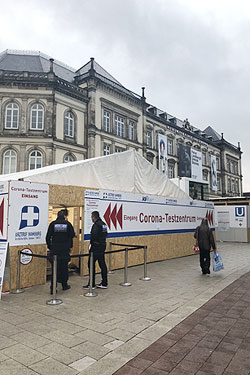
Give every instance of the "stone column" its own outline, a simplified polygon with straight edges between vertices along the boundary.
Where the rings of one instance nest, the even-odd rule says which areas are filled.
[[[29,124],[27,123],[27,119],[28,101],[28,97],[27,99],[26,97],[22,99],[21,115],[20,118],[20,126],[19,131],[21,134],[25,134],[27,133],[29,128]]]
[[[20,147],[19,162],[19,167],[17,164],[17,170],[22,171],[26,170],[28,167],[28,160],[26,160],[26,156],[28,159],[28,155],[26,155],[26,150],[27,146],[24,142],[24,144],[21,143]]]
[[[95,157],[95,139],[96,133],[92,131],[89,131],[88,138],[88,158],[92,158]]]

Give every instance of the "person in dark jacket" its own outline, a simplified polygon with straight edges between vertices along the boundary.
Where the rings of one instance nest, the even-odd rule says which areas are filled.
[[[100,217],[99,212],[95,211],[91,214],[93,225],[91,231],[90,248],[90,252],[93,252],[93,282],[92,287],[94,288],[96,287],[106,289],[108,286],[107,272],[107,268],[105,260],[106,241],[107,235],[107,225],[102,221]],[[97,260],[101,270],[102,281],[99,285],[95,285],[95,264]],[[85,286],[83,286],[84,290],[89,288],[89,283]],[[89,256],[88,265],[90,271],[90,258]]]
[[[216,249],[216,245],[214,239],[214,237],[212,231],[209,227],[207,218],[204,218],[200,226],[196,228],[194,236],[196,238],[200,251],[200,264],[202,271],[203,274],[210,274],[210,254],[211,246],[215,251]]]
[[[70,260],[70,252],[73,246],[73,238],[75,237],[75,233],[72,225],[67,219],[67,210],[62,210],[58,212],[57,219],[50,223],[49,227],[47,232],[46,239],[47,246],[50,251],[50,255],[52,260],[54,255],[57,255],[57,281],[62,284],[62,289],[66,290],[70,289],[70,285],[68,285],[68,263]],[[53,290],[53,276],[52,274],[51,285],[51,295]]]

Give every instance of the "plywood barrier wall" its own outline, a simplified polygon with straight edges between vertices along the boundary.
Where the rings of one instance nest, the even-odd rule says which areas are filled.
[[[109,249],[109,242],[118,243],[122,243],[130,245],[139,245],[148,247],[147,254],[147,258],[148,262],[154,262],[194,254],[192,248],[194,244],[194,240],[193,233],[185,233],[181,234],[174,234],[154,236],[126,237],[125,238],[111,239],[107,242],[107,252]],[[131,266],[143,264],[144,260],[143,249],[129,252],[128,261],[129,266]],[[124,252],[122,253],[112,254],[112,269],[119,269],[124,267]],[[81,274],[86,275],[88,274],[87,257],[82,259]],[[83,246],[83,253],[88,253],[89,242],[86,242]],[[108,266],[108,255],[106,255],[106,261]],[[113,246],[113,250],[120,249],[117,247]],[[100,270],[97,266],[97,272]]]
[[[38,258],[33,258],[29,264],[25,265],[21,265],[21,288],[33,286],[43,284],[45,284],[46,280],[46,259]],[[16,289],[17,263],[18,265],[18,250],[22,250],[25,246],[21,247],[22,246],[16,246],[14,247],[10,247],[10,259],[11,281],[11,289]],[[28,248],[31,249],[34,254],[47,255],[47,249],[46,245],[29,245]],[[3,291],[9,290],[9,282],[5,282],[4,285]]]

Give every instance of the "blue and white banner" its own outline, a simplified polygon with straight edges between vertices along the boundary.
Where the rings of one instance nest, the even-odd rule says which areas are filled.
[[[106,222],[108,229],[108,238],[120,237],[137,236],[194,232],[195,228],[199,225],[204,217],[208,217],[210,227],[214,227],[214,207],[213,203],[200,201],[186,200],[156,196],[137,194],[100,190],[99,191],[86,190],[85,195],[85,211],[84,234],[84,240],[90,240],[90,231],[92,226],[91,217],[91,212],[99,210],[101,218]]]
[[[49,186],[46,184],[38,184],[21,181],[10,181],[9,196],[9,224],[8,239],[10,246],[37,244],[44,244],[48,225],[48,212]]]

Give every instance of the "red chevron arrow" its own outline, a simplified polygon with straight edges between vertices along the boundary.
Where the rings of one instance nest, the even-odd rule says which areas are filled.
[[[117,228],[117,204],[115,204],[115,206],[112,212],[110,218],[111,216],[111,220],[116,230]]]
[[[104,220],[105,218],[106,224],[107,224],[109,229],[110,229],[110,225],[111,225],[110,221],[111,207],[111,203],[110,203],[104,215]]]
[[[122,224],[123,212],[122,208],[123,210],[123,206],[122,204],[117,214],[117,220],[122,230]]]

